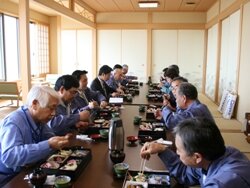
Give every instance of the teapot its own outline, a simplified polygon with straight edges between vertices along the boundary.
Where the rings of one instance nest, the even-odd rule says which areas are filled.
[[[122,121],[119,117],[116,117],[111,119],[111,122],[109,130],[109,145],[110,157],[111,159],[114,163],[121,162],[123,161],[125,157],[125,153],[123,152],[124,148],[124,130],[123,126]]]

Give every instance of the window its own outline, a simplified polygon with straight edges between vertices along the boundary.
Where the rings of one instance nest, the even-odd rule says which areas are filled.
[[[30,26],[30,46],[31,52],[30,50],[31,62],[31,75],[34,76],[39,76],[42,74],[50,73],[49,72],[49,31],[48,26],[40,24],[31,23]]]
[[[18,21],[15,17],[4,15],[3,26],[4,38],[4,42],[5,62],[6,72],[5,79],[8,81],[14,80],[18,80],[20,78],[19,71],[19,61],[18,42]]]
[[[18,23],[18,19],[14,17],[2,14],[0,14],[0,80],[12,81],[13,80],[18,80],[21,78],[20,74],[19,51],[19,46],[18,42],[19,40]],[[30,23],[30,50],[31,76],[39,76],[43,74],[49,73],[49,28],[47,25],[34,23]]]

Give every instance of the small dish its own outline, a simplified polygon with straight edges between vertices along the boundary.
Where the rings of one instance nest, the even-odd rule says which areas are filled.
[[[105,122],[105,119],[98,119],[94,120],[94,123],[101,124]]]
[[[91,139],[96,140],[102,137],[101,136],[100,134],[93,134],[89,136]]]
[[[70,184],[71,178],[69,176],[63,175],[59,175],[61,176],[57,176],[55,179],[55,187],[58,188],[67,188],[71,186],[71,182]]]
[[[130,144],[135,144],[135,143],[138,139],[138,137],[136,136],[129,136],[128,135],[127,140]]]
[[[126,173],[129,168],[129,165],[126,163],[118,163],[113,166],[115,172],[118,177],[124,177]]]
[[[99,132],[102,138],[108,138],[109,133],[109,129],[100,129]]]

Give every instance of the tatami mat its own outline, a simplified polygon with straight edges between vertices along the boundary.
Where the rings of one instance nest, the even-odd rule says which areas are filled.
[[[214,118],[217,125],[221,131],[222,132],[227,132],[238,133],[242,132],[242,125],[238,120],[234,119],[228,120],[229,119],[219,118],[215,118],[217,117]]]
[[[246,153],[250,153],[250,145],[246,140],[246,135],[245,137],[244,133],[223,133],[222,131],[222,135],[224,139],[226,145],[228,146],[232,146],[238,149],[242,152]]]
[[[198,96],[201,103],[206,104],[212,114],[214,118],[222,118],[222,114],[218,111],[218,105],[217,105],[210,99],[203,94],[199,94],[199,96]]]

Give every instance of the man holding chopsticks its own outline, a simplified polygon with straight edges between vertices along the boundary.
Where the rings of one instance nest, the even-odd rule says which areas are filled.
[[[191,118],[181,122],[174,129],[177,152],[175,153],[169,149],[165,145],[154,142],[146,143],[141,150],[141,157],[145,159],[149,159],[151,154],[158,154],[161,159],[162,160],[172,176],[176,177],[179,182],[188,186],[200,184],[202,188],[236,188],[234,187],[246,188],[250,188],[250,175],[249,171],[250,167],[250,162],[244,154],[232,147],[225,147],[223,138],[218,128],[214,122],[209,119],[203,118]]]

